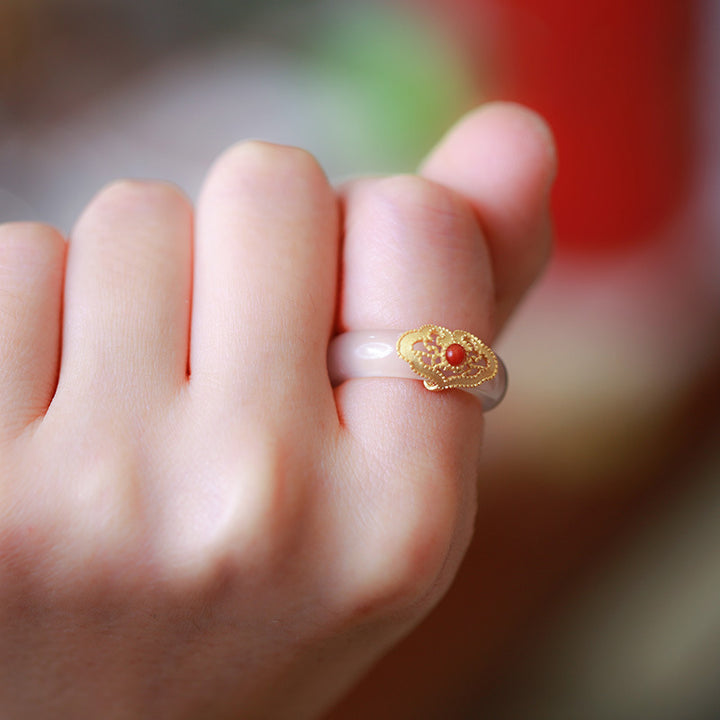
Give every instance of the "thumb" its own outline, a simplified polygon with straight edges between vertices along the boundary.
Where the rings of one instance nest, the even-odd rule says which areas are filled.
[[[503,324],[537,276],[549,257],[552,234],[549,206],[549,194],[556,172],[556,153],[552,134],[545,122],[535,113],[518,105],[507,103],[491,103],[469,113],[452,128],[421,165],[420,174],[453,190],[463,196],[475,210],[485,234],[493,266],[498,329]]]

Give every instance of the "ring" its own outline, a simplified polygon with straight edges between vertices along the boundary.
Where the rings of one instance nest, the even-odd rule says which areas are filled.
[[[470,332],[462,330],[450,330],[441,326],[429,324],[410,331],[384,330],[352,331],[338,335],[331,340],[328,352],[328,368],[331,382],[335,387],[348,379],[366,377],[391,377],[421,379],[428,390],[439,391],[454,388],[461,389],[479,397],[485,411],[494,408],[504,397],[507,386],[507,374],[504,364],[491,348]]]

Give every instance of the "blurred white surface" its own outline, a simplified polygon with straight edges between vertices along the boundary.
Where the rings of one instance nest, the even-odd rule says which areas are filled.
[[[373,144],[362,126],[366,110],[341,77],[328,74],[277,48],[244,44],[240,47],[227,46],[188,56],[173,58],[127,86],[108,90],[87,107],[57,123],[15,132],[0,141],[0,221],[37,220],[52,223],[67,232],[83,207],[101,186],[120,177],[160,179],[175,182],[193,198],[207,169],[219,152],[241,139],[254,138],[303,147],[316,155],[328,174],[334,178],[352,173],[388,170],[387,154]]]

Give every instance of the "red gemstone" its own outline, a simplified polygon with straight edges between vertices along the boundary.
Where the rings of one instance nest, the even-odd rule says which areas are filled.
[[[447,362],[451,365],[456,366],[461,364],[465,358],[465,349],[460,344],[454,343],[447,348],[445,355]]]

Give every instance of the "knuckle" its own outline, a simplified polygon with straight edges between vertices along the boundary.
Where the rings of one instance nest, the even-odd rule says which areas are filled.
[[[59,538],[56,555],[56,563],[59,569],[58,576],[64,578],[66,590],[81,589],[89,583],[99,587],[133,583],[142,574],[145,563],[142,559],[144,548],[145,530],[131,484],[118,482],[120,471],[110,472],[106,470],[91,479],[86,476],[72,493],[67,493],[60,499],[65,508],[62,517],[73,519],[63,527],[55,527],[54,532]]]
[[[117,221],[126,225],[128,220],[136,217],[141,219],[151,215],[173,215],[177,213],[187,214],[191,213],[191,204],[181,189],[171,183],[151,180],[121,179],[110,183],[100,190],[92,199],[78,221],[74,233],[87,224],[92,224],[96,222]]]
[[[293,554],[293,544],[296,540],[303,503],[303,485],[292,470],[292,463],[277,442],[257,435],[256,442],[242,452],[225,455],[235,459],[212,468],[211,492],[206,496],[193,489],[194,500],[191,504],[181,497],[161,497],[162,508],[155,514],[161,521],[155,527],[155,549],[160,565],[176,576],[201,581],[218,573],[248,569],[259,575],[273,572]]]
[[[456,243],[475,236],[477,228],[474,216],[468,204],[451,190],[424,178],[412,175],[399,175],[379,180],[375,188],[376,201],[393,222],[417,231],[420,237],[427,237],[433,242]]]
[[[165,181],[125,178],[110,182],[97,193],[96,198],[115,202],[133,201],[140,199],[149,199],[162,201],[170,203],[187,202],[186,196],[180,188],[173,184]]]
[[[305,150],[297,147],[280,145],[256,140],[240,142],[231,147],[222,154],[216,162],[211,173],[213,179],[219,178],[233,187],[237,184],[243,186],[251,182],[253,187],[263,188],[267,186],[278,189],[284,189],[288,184],[298,189],[308,187],[312,189],[329,187],[325,173],[313,155]]]
[[[90,586],[100,588],[132,582],[141,566],[144,547],[142,526],[133,486],[126,478],[127,466],[107,457],[82,467],[75,467],[71,477],[62,479],[48,469],[41,451],[29,467],[21,463],[19,472],[28,479],[24,485],[7,489],[2,502],[7,509],[0,521],[0,556],[7,564],[4,569],[17,580],[30,576],[36,585],[61,597],[74,597]]]
[[[26,269],[45,264],[49,261],[59,260],[64,252],[65,240],[58,230],[46,224],[30,222],[0,223],[0,274],[5,270]]]
[[[382,526],[373,528],[354,567],[355,582],[351,584],[351,615],[363,618],[420,612],[435,601],[446,587],[443,579],[446,562],[454,542],[458,508],[457,494],[447,486],[415,494],[414,498],[399,509],[397,503],[392,503],[385,512],[376,514],[376,520]]]

